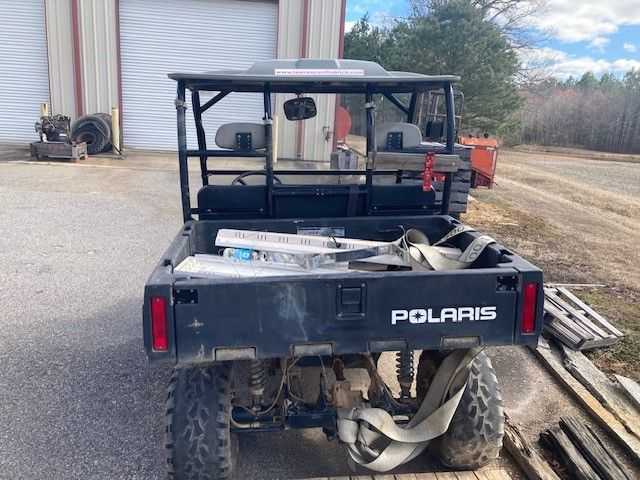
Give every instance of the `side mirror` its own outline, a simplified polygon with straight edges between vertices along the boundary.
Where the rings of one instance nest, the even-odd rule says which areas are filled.
[[[303,120],[315,117],[317,113],[316,105],[312,97],[298,97],[284,102],[284,112],[287,119],[291,121]]]

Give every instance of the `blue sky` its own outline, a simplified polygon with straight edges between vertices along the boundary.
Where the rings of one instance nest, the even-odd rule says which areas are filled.
[[[551,74],[561,78],[581,76],[585,71],[591,71],[598,75],[608,72],[620,74],[633,68],[640,69],[640,0],[609,0],[605,2],[601,0],[537,0],[545,4],[540,13],[528,20],[528,24],[532,31],[545,39],[523,55],[523,60],[532,64],[541,65]],[[347,10],[346,15],[347,29],[367,12],[373,24],[391,24],[394,18],[401,18],[407,15],[409,10],[409,0],[347,0]]]

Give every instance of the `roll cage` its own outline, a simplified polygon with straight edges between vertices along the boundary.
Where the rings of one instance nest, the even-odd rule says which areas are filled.
[[[433,147],[434,153],[454,154],[456,125],[455,98],[453,85],[459,78],[454,76],[431,76],[402,72],[387,72],[375,63],[349,60],[277,60],[269,62],[259,62],[245,71],[224,71],[201,74],[169,74],[177,83],[177,96],[176,100],[179,168],[183,218],[185,222],[193,219],[192,215],[203,213],[191,205],[188,165],[188,158],[199,158],[202,186],[208,186],[210,177],[217,175],[241,175],[250,172],[245,169],[208,169],[208,158],[224,157],[265,158],[264,170],[259,171],[266,177],[266,215],[271,218],[274,213],[274,198],[279,187],[274,180],[275,175],[335,176],[365,174],[367,213],[372,214],[371,200],[374,176],[394,176],[397,184],[402,182],[403,173],[418,174],[422,172],[393,169],[376,169],[377,142],[376,141],[374,96],[381,95],[398,108],[405,116],[408,123],[414,123],[418,98],[421,93],[439,91],[444,95],[446,128],[446,143],[440,148]],[[365,98],[366,120],[366,164],[364,170],[314,170],[274,169],[273,146],[273,120],[272,95],[277,93],[297,94],[362,94]],[[262,93],[266,147],[262,150],[240,151],[228,149],[209,149],[201,115],[233,92]],[[186,129],[187,90],[191,91],[191,106],[195,122],[198,150],[188,149]],[[448,214],[451,194],[452,172],[445,172],[439,214]],[[211,98],[202,104],[200,92],[218,92]],[[396,95],[409,94],[409,102],[406,106]]]

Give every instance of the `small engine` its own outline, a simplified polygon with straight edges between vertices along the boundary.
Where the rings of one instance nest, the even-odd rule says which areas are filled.
[[[35,123],[35,130],[39,135],[41,141],[51,142],[60,141],[69,143],[70,121],[70,117],[58,114],[59,115],[45,116],[40,117],[40,120]]]

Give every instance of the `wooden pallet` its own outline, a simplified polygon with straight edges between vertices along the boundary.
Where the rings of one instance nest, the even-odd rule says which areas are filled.
[[[585,386],[566,369],[560,352],[541,338],[537,348],[532,348],[533,351],[549,371],[574,397],[585,409],[619,444],[623,446],[632,457],[635,462],[640,464],[640,437],[633,434],[619,417],[607,409]]]
[[[636,408],[640,410],[640,384],[629,378],[620,375],[614,374],[614,376],[618,383],[629,399]]]
[[[544,330],[571,348],[577,350],[589,349],[611,345],[619,341],[624,334],[603,317],[564,287],[545,287],[545,323]]]
[[[303,480],[512,480],[520,474],[519,469],[506,458],[502,457],[477,470],[471,471],[443,471],[418,473],[390,474],[379,473],[343,475],[324,477],[309,478]]]
[[[532,480],[560,480],[560,477],[555,473],[550,465],[535,449],[527,439],[522,434],[518,428],[509,419],[508,415],[506,415],[505,427],[504,446],[525,474],[527,479]]]
[[[329,477],[320,477],[306,480],[512,480],[512,478],[506,469],[496,468],[485,468],[475,471],[441,472],[406,474],[385,474],[363,475],[351,476]]]
[[[579,480],[631,480],[631,476],[616,456],[605,445],[602,440],[588,424],[575,417],[561,417],[559,426],[554,426],[541,434],[541,440],[572,476],[570,477]]]
[[[75,162],[88,158],[87,147],[86,141],[73,144],[61,141],[47,142],[38,141],[36,142],[32,142],[30,146],[32,158],[38,160],[57,160]]]

